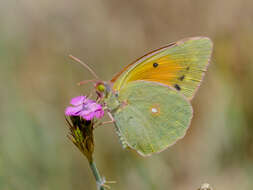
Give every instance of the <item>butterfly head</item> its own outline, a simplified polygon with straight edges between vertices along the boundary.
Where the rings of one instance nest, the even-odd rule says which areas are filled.
[[[100,98],[105,97],[109,96],[108,95],[112,90],[111,85],[106,82],[100,81],[96,83],[95,82],[95,86],[96,92]]]

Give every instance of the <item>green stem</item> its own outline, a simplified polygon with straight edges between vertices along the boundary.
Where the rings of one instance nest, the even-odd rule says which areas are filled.
[[[94,161],[91,161],[90,163],[90,167],[95,178],[96,179],[97,187],[98,190],[105,190],[104,186],[103,188],[104,181],[101,176],[98,170]]]

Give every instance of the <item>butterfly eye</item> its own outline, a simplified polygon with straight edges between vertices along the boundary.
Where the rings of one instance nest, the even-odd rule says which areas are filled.
[[[100,84],[97,86],[97,90],[100,92],[104,92],[105,90],[105,85],[104,84]]]

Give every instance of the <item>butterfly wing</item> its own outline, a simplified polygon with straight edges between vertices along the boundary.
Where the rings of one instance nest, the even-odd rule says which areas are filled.
[[[171,145],[184,136],[192,118],[192,107],[185,97],[170,87],[153,82],[141,81],[135,81],[133,82],[129,82],[120,92],[118,97],[120,102],[125,102],[125,105],[113,112],[112,114],[115,120],[116,128],[123,144],[135,150],[143,156],[147,156],[153,153],[159,152]]]
[[[140,80],[156,82],[162,83],[174,88],[182,93],[187,99],[192,99],[202,79],[207,68],[208,63],[211,55],[212,49],[212,43],[210,39],[205,37],[195,37],[186,39],[170,44],[169,45],[151,52],[137,60],[137,61],[129,65],[118,74],[112,79],[113,85],[114,90],[120,91],[126,85],[130,82]]]

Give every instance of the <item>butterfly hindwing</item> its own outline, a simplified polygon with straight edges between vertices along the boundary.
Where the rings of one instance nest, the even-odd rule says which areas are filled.
[[[212,49],[212,43],[210,39],[205,37],[196,37],[182,40],[159,49],[152,52],[144,56],[134,63],[126,67],[121,74],[116,76],[112,80],[114,83],[113,88],[118,91],[130,82],[140,80],[158,82],[169,86],[174,88],[185,96],[186,98],[191,99],[196,91],[201,82],[205,72],[211,55]]]
[[[123,142],[129,147],[134,149],[143,156],[146,156],[156,152],[159,152],[171,145],[184,136],[192,118],[192,108],[188,100],[174,89],[170,88],[170,87],[153,82],[141,81],[133,81],[135,82],[130,82],[119,92],[119,101],[124,102],[124,105],[115,112],[112,113],[119,134]]]

